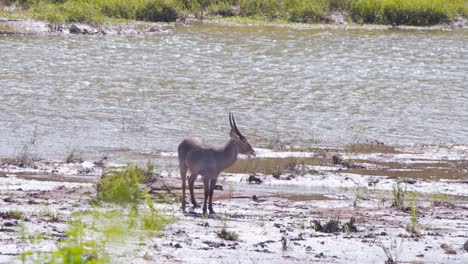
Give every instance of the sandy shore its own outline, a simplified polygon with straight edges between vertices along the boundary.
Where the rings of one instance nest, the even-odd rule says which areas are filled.
[[[86,225],[84,239],[101,241],[112,263],[371,263],[382,263],[391,258],[402,263],[468,263],[468,225],[467,150],[461,147],[443,148],[420,148],[396,153],[340,153],[347,160],[362,160],[353,164],[363,170],[373,171],[376,161],[383,167],[383,160],[404,164],[437,163],[441,169],[454,162],[456,170],[462,173],[456,179],[441,179],[436,177],[410,178],[403,185],[408,193],[407,205],[411,199],[417,218],[412,218],[411,208],[398,209],[392,206],[392,188],[396,187],[397,178],[390,176],[369,175],[352,172],[355,168],[332,160],[333,153],[319,157],[321,164],[309,167],[307,172],[275,175],[255,174],[262,184],[249,183],[250,174],[226,173],[221,176],[223,189],[215,191],[214,208],[217,214],[208,218],[202,216],[199,207],[182,212],[178,201],[180,180],[175,176],[161,176],[148,188],[157,202],[155,206],[161,213],[177,219],[158,234],[134,228],[115,236],[106,235],[103,230],[111,230],[114,226],[117,214],[120,223],[127,223],[129,209],[107,204],[95,208],[90,203],[96,196],[95,181],[102,175],[103,164],[89,161],[70,163],[47,161],[37,161],[21,167],[5,160],[0,167],[0,263],[20,262],[19,254],[29,250],[48,252],[55,250],[65,237],[69,219],[80,218]],[[317,157],[313,152],[293,153],[262,150],[258,156],[282,158],[297,155]],[[218,236],[223,229],[238,235],[236,240],[226,240]],[[201,183],[196,184],[197,199],[201,202]],[[145,203],[140,203],[140,211],[148,210]],[[104,216],[106,212],[115,212],[114,217]],[[161,203],[161,197],[170,197]]]

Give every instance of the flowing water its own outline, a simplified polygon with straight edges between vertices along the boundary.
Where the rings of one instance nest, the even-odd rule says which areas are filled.
[[[437,31],[350,30],[302,29],[282,27],[194,25],[190,26],[177,26],[169,33],[146,36],[50,36],[33,37],[0,36],[0,157],[11,157],[26,149],[35,157],[63,159],[73,150],[86,158],[107,155],[124,159],[138,159],[139,155],[164,151],[175,151],[182,138],[189,136],[198,137],[209,143],[220,144],[228,138],[228,111],[234,111],[239,128],[255,146],[266,146],[278,140],[299,145],[317,144],[335,146],[368,139],[398,145],[418,143],[429,144],[468,144],[468,31],[462,30],[449,32]]]

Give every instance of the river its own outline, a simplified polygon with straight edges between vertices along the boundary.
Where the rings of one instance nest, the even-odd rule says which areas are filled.
[[[382,30],[357,29],[349,30],[318,29],[271,26],[240,26],[193,25],[175,27],[171,32],[146,36],[0,36],[0,157],[14,157],[26,146],[32,157],[64,159],[72,150],[87,159],[106,155],[124,160],[138,159],[141,155],[176,150],[178,144],[184,137],[193,136],[213,144],[222,144],[229,136],[228,112],[234,112],[239,127],[254,146],[270,147],[278,142],[306,147],[312,145],[341,146],[354,142],[377,141],[393,145],[424,144],[468,144],[468,31]]]

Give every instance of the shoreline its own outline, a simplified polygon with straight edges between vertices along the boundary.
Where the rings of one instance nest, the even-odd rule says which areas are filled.
[[[213,25],[229,27],[250,26],[273,27],[280,27],[301,30],[356,30],[401,31],[405,32],[412,31],[462,31],[467,30],[468,20],[462,17],[455,21],[449,23],[432,26],[408,26],[404,25],[398,26],[375,24],[335,23],[311,24],[294,23],[286,22],[272,22],[252,19],[234,18],[210,18],[201,20],[193,18],[183,21],[166,23],[166,22],[123,21],[111,22],[103,22],[100,26],[95,26],[85,23],[69,23],[54,25],[46,21],[30,19],[21,19],[2,17],[0,15],[0,36],[43,36],[66,35],[98,35],[102,36],[109,35],[143,35],[166,34],[172,32],[177,26],[206,25]]]

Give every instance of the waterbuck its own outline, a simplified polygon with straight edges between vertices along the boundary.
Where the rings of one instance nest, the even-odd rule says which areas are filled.
[[[231,128],[230,135],[230,140],[222,147],[218,148],[204,145],[191,139],[185,139],[178,145],[178,153],[181,177],[182,179],[182,209],[185,210],[186,203],[185,199],[186,183],[186,179],[187,169],[191,174],[189,178],[189,186],[191,201],[194,207],[198,207],[194,194],[194,183],[198,175],[203,175],[204,195],[203,214],[207,214],[207,201],[209,197],[208,209],[210,214],[215,214],[212,207],[212,198],[217,179],[220,173],[236,162],[239,153],[251,156],[255,156],[255,152],[245,137],[241,134],[236,125],[233,114],[229,112],[229,119]]]

